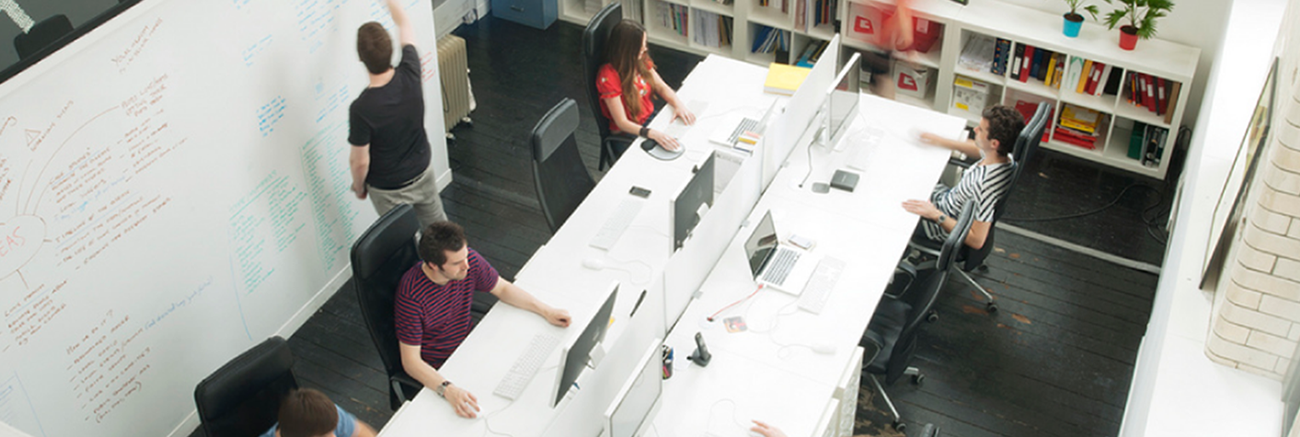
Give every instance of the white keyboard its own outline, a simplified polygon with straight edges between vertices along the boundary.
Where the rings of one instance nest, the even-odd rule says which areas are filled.
[[[589,243],[593,247],[606,250],[611,249],[643,207],[645,202],[640,199],[630,198],[622,201],[611,213],[603,225]]]
[[[835,258],[827,256],[822,258],[803,290],[798,301],[798,307],[814,314],[820,314],[825,305],[845,266],[845,262]]]
[[[559,344],[560,336],[544,333],[539,333],[534,336],[531,342],[527,347],[518,357],[512,366],[494,390],[494,394],[513,400],[517,398],[527,386],[547,357]]]
[[[868,128],[867,132],[861,137],[855,140],[853,146],[855,150],[850,152],[851,156],[847,160],[846,164],[850,168],[861,171],[865,171],[870,163],[870,158],[875,150],[881,142],[884,136],[884,131],[878,128]],[[840,143],[847,143],[847,141],[843,141]]]
[[[687,125],[679,119],[673,119],[664,132],[669,136],[680,140],[688,131],[692,126]],[[698,118],[705,112],[709,105],[707,101],[692,101],[687,104],[687,108]]]

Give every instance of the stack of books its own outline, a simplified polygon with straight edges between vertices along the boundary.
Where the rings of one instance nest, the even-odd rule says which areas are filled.
[[[684,36],[688,36],[689,11],[688,7],[660,1],[655,3],[658,21],[661,26],[666,29],[670,29],[679,35]]]
[[[810,68],[774,63],[769,64],[769,71],[764,84],[765,92],[785,95],[793,95],[812,70]]]
[[[773,53],[774,51],[789,52],[790,38],[790,32],[760,25],[754,37],[752,49],[752,53]]]
[[[709,47],[716,48],[721,48],[731,46],[732,25],[733,21],[732,18],[705,11],[697,11],[697,19],[694,25],[692,38],[695,43]]]
[[[825,41],[815,40],[805,46],[804,50],[795,64],[796,66],[811,68],[820,57],[825,49],[829,46],[829,42]]]
[[[1117,94],[1124,69],[1095,61],[1078,58],[1072,58],[1064,82],[1070,84],[1077,94],[1098,96],[1104,94]]]
[[[1089,109],[1065,103],[1062,108],[1062,113],[1054,131],[1054,138],[1059,141],[1092,150],[1096,148],[1096,142],[1098,138],[1098,132],[1103,120],[1103,114]]]
[[[1172,121],[1173,110],[1176,106],[1181,89],[1181,83],[1141,73],[1134,72],[1128,76],[1128,81],[1124,85],[1128,102],[1138,107],[1146,109],[1151,112],[1164,117],[1164,121],[1168,123]]]

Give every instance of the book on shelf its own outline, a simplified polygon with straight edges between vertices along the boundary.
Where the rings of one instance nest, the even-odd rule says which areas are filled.
[[[1181,83],[1170,81],[1171,85],[1168,97],[1168,102],[1164,116],[1164,122],[1168,124],[1172,122],[1174,112],[1178,101],[1181,88]]]
[[[1103,114],[1093,110],[1066,103],[1062,108],[1062,113],[1058,123],[1059,125],[1090,134],[1096,133],[1098,127],[1102,121]]]
[[[1019,73],[1018,80],[1021,82],[1027,82],[1031,71],[1031,64],[1033,63],[1035,47],[1027,45],[1025,44],[1024,55]]]
[[[795,64],[796,66],[811,68],[819,58],[821,54],[829,44],[827,41],[814,40],[807,44],[800,57]]]
[[[1058,141],[1082,147],[1091,150],[1095,149],[1097,139],[1097,135],[1082,132],[1062,126],[1059,126],[1054,129],[1054,139]]]
[[[1129,144],[1126,157],[1135,160],[1141,160],[1143,156],[1143,148],[1145,144],[1145,137],[1147,129],[1147,124],[1138,121],[1134,121],[1130,136]]]
[[[764,84],[764,88],[765,92],[784,95],[793,95],[800,85],[810,73],[811,69],[806,67],[794,66],[776,63],[769,64],[769,71]]]
[[[1146,125],[1144,132],[1144,140],[1142,165],[1150,168],[1154,168],[1158,167],[1161,161],[1163,153],[1165,140],[1167,139],[1168,129],[1161,127],[1150,125]]]
[[[1103,94],[1107,82],[1110,76],[1113,72],[1114,67],[1109,64],[1103,64],[1098,79],[1094,85],[1094,88],[1092,93],[1095,97]]]
[[[1007,72],[1009,58],[1011,51],[1010,40],[996,38],[993,62],[991,66],[991,73],[996,75],[1003,76]]]
[[[1155,88],[1155,83],[1152,76],[1148,75],[1144,75],[1146,91],[1144,102],[1149,111],[1153,112],[1157,111],[1156,105]]]
[[[1074,57],[1070,57],[1066,75],[1063,78],[1063,83],[1073,87],[1078,83],[1084,64],[1084,60],[1082,58]]]
[[[1044,84],[1050,87],[1053,83],[1056,76],[1057,66],[1057,57],[1055,53],[1047,60],[1047,70],[1044,77]]]
[[[1163,115],[1167,109],[1168,100],[1167,93],[1167,87],[1165,79],[1157,77],[1156,80],[1156,85],[1157,115]]]
[[[1086,86],[1092,71],[1093,65],[1093,60],[1085,60],[1080,70],[1079,77],[1076,83],[1075,91],[1079,94],[1085,94]]]
[[[1105,68],[1105,64],[1097,62],[1093,62],[1091,71],[1085,88],[1084,93],[1090,95],[1095,95],[1098,83],[1101,79],[1102,72]]]
[[[1041,49],[1036,48],[1034,52],[1033,59],[1030,66],[1029,73],[1029,78],[1041,80],[1041,75],[1040,77],[1042,62],[1046,51]]]
[[[1021,44],[1016,44],[1014,51],[1012,53],[1012,58],[1011,67],[1008,72],[1011,77],[1018,80],[1020,70],[1022,66],[1025,50],[1025,46]]]

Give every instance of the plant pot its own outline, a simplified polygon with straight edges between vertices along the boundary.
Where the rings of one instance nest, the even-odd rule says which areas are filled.
[[[1081,29],[1084,18],[1081,14],[1073,13],[1066,13],[1064,16],[1064,23],[1063,32],[1065,36],[1073,38],[1077,37]]]
[[[1137,28],[1129,25],[1120,26],[1120,32],[1119,47],[1125,50],[1134,50],[1137,42],[1139,38],[1137,34]]]

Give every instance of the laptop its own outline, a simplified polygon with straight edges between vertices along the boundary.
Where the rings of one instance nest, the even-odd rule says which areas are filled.
[[[747,150],[752,150],[752,146],[740,147],[737,143],[740,138],[748,132],[757,135],[761,135],[778,101],[773,99],[761,119],[756,120],[739,114],[733,113],[726,114],[720,124],[710,134],[709,141],[726,147],[737,147]]]
[[[818,257],[807,251],[787,244],[782,244],[779,240],[770,211],[767,211],[745,244],[745,248],[751,270],[756,282],[766,287],[797,296],[800,294],[818,264]]]

